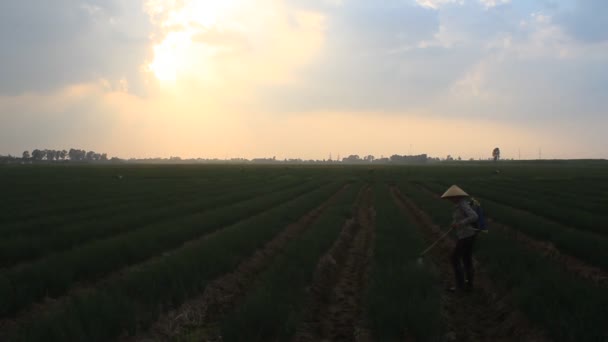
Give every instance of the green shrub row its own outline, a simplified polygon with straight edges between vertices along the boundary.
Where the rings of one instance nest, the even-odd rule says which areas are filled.
[[[36,212],[32,212],[32,216],[23,218],[13,222],[4,222],[0,228],[0,235],[3,239],[18,235],[37,235],[52,234],[56,228],[66,225],[77,225],[88,222],[94,219],[110,219],[114,217],[131,213],[153,209],[157,209],[175,202],[182,202],[181,205],[202,196],[212,196],[239,189],[244,186],[252,187],[257,185],[261,182],[241,181],[233,181],[232,184],[218,183],[210,183],[203,186],[191,187],[176,186],[172,188],[166,188],[162,186],[155,186],[141,189],[136,196],[123,193],[107,198],[100,194],[86,209],[74,207],[68,212],[52,212],[42,216],[36,216]],[[78,202],[86,201],[81,197]]]
[[[95,241],[62,253],[54,254],[33,263],[0,273],[0,315],[6,316],[24,308],[46,296],[55,297],[62,295],[77,281],[94,280],[108,273],[136,263],[180,245],[185,242],[265,211],[274,206],[309,192],[323,184],[319,182],[312,182],[286,190],[271,193],[209,211],[147,226],[138,230],[111,238]]]
[[[237,189],[213,193],[202,193],[196,198],[180,200],[164,207],[156,207],[135,206],[126,211],[95,220],[86,224],[80,222],[52,229],[48,228],[44,231],[34,235],[22,235],[0,239],[0,266],[4,267],[12,265],[18,262],[37,259],[50,253],[67,249],[87,242],[94,239],[105,238],[136,230],[150,224],[159,224],[160,222],[173,220],[177,217],[186,217],[226,205],[252,198],[266,192],[272,192],[296,186],[302,182],[291,181],[289,182],[278,182],[262,186],[258,184],[242,186]]]
[[[193,241],[168,255],[145,263],[85,294],[76,296],[66,304],[49,309],[48,312],[25,323],[10,337],[13,341],[103,341],[114,340],[123,333],[133,334],[145,329],[163,312],[182,303],[190,297],[202,293],[207,284],[215,278],[236,268],[238,264],[253,253],[289,224],[296,221],[341,187],[341,183],[332,183],[293,199],[285,199],[281,205],[221,230],[205,239]]]
[[[480,186],[489,187],[494,186],[499,188],[508,190],[514,193],[523,194],[531,194],[541,200],[545,200],[553,203],[586,210],[590,212],[601,213],[608,203],[608,199],[603,194],[608,189],[604,190],[598,187],[598,181],[593,182],[577,180],[540,181],[532,179],[507,179],[498,181],[496,180],[485,179],[474,182]],[[584,198],[584,200],[579,199]]]
[[[327,210],[301,237],[290,242],[283,253],[276,258],[266,271],[261,274],[248,293],[236,310],[227,316],[221,325],[222,337],[224,341],[245,341],[249,342],[287,340],[293,336],[297,327],[302,319],[308,296],[306,287],[311,284],[318,261],[329,249],[338,236],[347,218],[352,215],[352,208],[355,196],[361,186],[351,186],[332,207]]]
[[[440,314],[440,291],[438,277],[429,264],[418,264],[417,259],[419,254],[425,247],[424,240],[409,217],[398,208],[390,195],[388,187],[384,184],[379,184],[375,186],[376,210],[376,234],[369,288],[366,298],[367,316],[374,336],[377,341],[402,341],[412,337],[417,341],[439,341],[444,330]]]
[[[598,223],[608,221],[605,205],[602,210],[598,212],[593,212],[589,210],[580,208],[585,207],[586,199],[584,196],[579,196],[564,203],[559,201],[560,196],[556,195],[543,196],[531,191],[517,190],[513,190],[510,185],[498,186],[491,184],[478,184],[470,182],[463,182],[464,187],[470,192],[479,196],[519,209],[533,212],[537,215],[561,222],[559,223],[583,230],[608,235],[608,228],[604,225]]]
[[[90,210],[103,206],[109,206],[126,199],[162,197],[171,192],[183,192],[190,188],[199,191],[204,191],[210,185],[222,184],[228,187],[235,183],[258,183],[284,176],[305,177],[318,174],[311,172],[297,172],[276,168],[243,168],[235,166],[151,166],[127,166],[123,167],[107,166],[86,166],[71,165],[60,167],[36,166],[10,169],[4,168],[0,169],[0,186],[4,194],[0,198],[1,207],[5,209],[0,214],[0,222],[20,221],[57,215],[71,215],[75,212]],[[115,179],[116,174],[124,176],[121,180]]]
[[[203,191],[207,188],[216,184],[212,181],[194,186],[182,183],[166,184],[162,183],[140,182],[112,180],[112,182],[98,180],[99,183],[73,190],[63,188],[61,183],[52,181],[49,188],[37,188],[33,195],[26,192],[14,194],[11,202],[3,206],[8,210],[0,215],[0,222],[7,224],[14,224],[44,222],[46,218],[69,216],[79,213],[87,214],[99,208],[122,202],[136,201],[153,197],[160,199],[167,193],[175,193]],[[24,187],[34,187],[34,185],[24,185]]]

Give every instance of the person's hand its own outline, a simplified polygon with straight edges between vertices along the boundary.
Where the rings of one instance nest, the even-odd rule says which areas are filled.
[[[451,226],[451,228],[456,229],[460,228],[462,226],[458,223],[453,223]]]

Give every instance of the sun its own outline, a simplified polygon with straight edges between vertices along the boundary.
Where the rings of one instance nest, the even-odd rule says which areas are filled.
[[[186,32],[173,32],[168,34],[162,42],[154,47],[154,59],[148,66],[149,68],[160,81],[176,81],[178,73],[184,66],[184,60],[186,56],[188,47],[190,43],[190,38]]]
[[[169,1],[154,9],[164,8],[165,20],[160,25],[166,32],[163,40],[153,47],[154,57],[147,67],[157,79],[165,83],[174,82],[182,75],[200,74],[200,61],[195,60],[201,56],[201,46],[194,41],[193,37],[202,32],[230,24],[230,14],[245,0],[224,0],[220,1],[198,0],[190,0],[188,1],[179,2]]]

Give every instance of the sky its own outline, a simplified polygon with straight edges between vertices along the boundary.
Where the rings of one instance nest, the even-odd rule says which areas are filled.
[[[426,153],[433,157],[490,158],[493,148],[500,147],[503,158],[608,158],[608,106],[608,0],[94,0],[23,0],[0,2],[0,153],[17,155],[36,148],[93,150],[124,158],[170,157],[195,158],[253,158],[262,157],[320,159],[355,154],[380,156]]]

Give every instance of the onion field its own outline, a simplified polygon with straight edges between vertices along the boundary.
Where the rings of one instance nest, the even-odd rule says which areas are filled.
[[[0,341],[484,341],[608,341],[608,163],[599,161],[447,163],[424,166],[328,165],[321,166],[269,165],[112,165],[17,165],[0,167]],[[438,198],[451,184],[457,184],[480,201],[488,218],[489,232],[478,234],[474,248],[476,287],[470,294],[445,291],[454,281],[449,257],[455,244],[455,235],[443,239],[421,259],[419,254],[449,229],[454,205]]]

